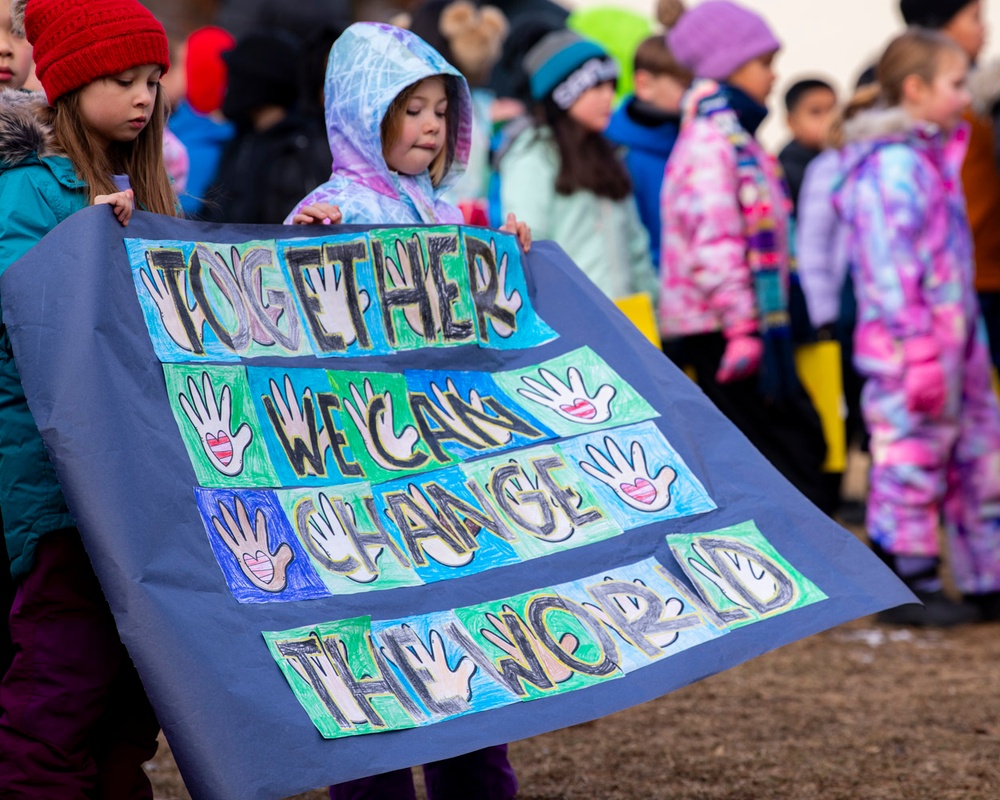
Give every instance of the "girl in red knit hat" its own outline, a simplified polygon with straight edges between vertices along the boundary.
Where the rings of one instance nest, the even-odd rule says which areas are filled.
[[[83,798],[153,798],[142,764],[154,754],[159,727],[134,668],[119,639],[111,613],[95,577],[26,402],[6,331],[0,324],[0,509],[16,592],[9,623],[16,654],[0,686],[0,797],[63,800]],[[169,66],[167,39],[159,22],[136,0],[14,0],[14,16],[34,48],[37,74],[46,96],[8,92],[0,96],[0,274],[67,216],[90,205],[107,203],[123,226],[128,223],[136,199],[148,211],[175,216],[177,202],[164,166],[162,143],[165,115],[157,84]]]

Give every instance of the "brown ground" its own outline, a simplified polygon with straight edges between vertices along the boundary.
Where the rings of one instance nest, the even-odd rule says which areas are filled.
[[[642,706],[593,722],[512,744],[510,754],[521,784],[520,800],[811,800],[997,800],[1000,788],[1000,624],[979,625],[948,631],[926,631],[880,627],[869,618],[811,637]],[[165,744],[149,768],[158,800],[189,800]],[[325,791],[300,795],[297,800],[322,800]]]

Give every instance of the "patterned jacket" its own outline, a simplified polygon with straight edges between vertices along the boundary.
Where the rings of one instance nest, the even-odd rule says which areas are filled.
[[[758,316],[751,272],[747,260],[748,244],[746,226],[738,195],[737,156],[734,147],[713,120],[695,114],[700,100],[719,91],[714,81],[698,81],[684,100],[682,129],[668,164],[661,196],[662,234],[661,257],[660,330],[666,338],[721,331],[731,336],[758,331]],[[777,162],[754,141],[751,145],[756,162],[761,165],[773,215],[779,251],[787,254],[782,268],[787,284],[788,203]]]
[[[843,152],[844,175],[834,198],[848,227],[848,256],[854,272],[858,307],[855,352],[856,365],[862,374],[901,378],[904,368],[903,341],[926,336],[936,342],[942,359],[960,362],[977,330],[978,304],[973,290],[972,244],[960,174],[969,132],[963,125],[948,137],[934,126],[917,122],[899,108],[864,112],[844,127],[848,142]]]
[[[411,32],[380,23],[357,23],[349,27],[331,50],[325,81],[326,119],[334,170],[329,180],[305,197],[287,217],[286,225],[302,206],[323,201],[340,207],[344,224],[412,224],[461,223],[461,213],[441,197],[460,177],[468,164],[472,125],[472,102],[466,79],[430,46]],[[391,172],[382,155],[381,123],[395,97],[407,87],[433,75],[451,76],[456,92],[449,102],[458,104],[457,113],[448,115],[459,123],[447,132],[455,152],[453,161],[441,184],[433,188],[428,172],[412,177]]]

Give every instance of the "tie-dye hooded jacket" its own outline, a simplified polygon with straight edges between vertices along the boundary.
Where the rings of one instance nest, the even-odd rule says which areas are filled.
[[[960,175],[968,136],[966,127],[959,127],[950,137],[936,127],[915,121],[899,108],[864,112],[845,126],[846,145],[843,151],[843,177],[834,199],[849,230],[848,257],[853,266],[858,306],[855,360],[860,373],[899,379],[904,371],[903,341],[920,337],[936,342],[940,357],[947,362],[963,358],[977,329],[978,305],[973,288],[972,245]]]
[[[286,220],[288,224],[300,207],[323,201],[340,207],[344,224],[422,224],[462,222],[461,213],[441,196],[463,174],[468,161],[471,137],[472,107],[468,86],[463,76],[427,43],[409,31],[378,23],[355,23],[334,43],[328,63],[325,84],[326,121],[333,160],[333,172],[329,180],[304,198]],[[457,113],[449,112],[448,140],[454,156],[443,181],[435,188],[427,171],[414,177],[391,172],[382,155],[381,123],[394,98],[409,86],[433,75],[446,75],[455,91],[449,93],[451,103],[457,103]]]

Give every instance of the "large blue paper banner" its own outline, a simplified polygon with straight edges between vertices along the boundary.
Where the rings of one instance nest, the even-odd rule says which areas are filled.
[[[102,207],[72,216],[3,276],[3,312],[30,404],[99,578],[193,798],[261,800],[450,756],[581,722],[641,703],[806,635],[913,599],[866,548],[806,502],[552,244],[539,242],[525,258],[511,236],[474,227],[302,229],[204,225],[139,213],[125,230]]]

